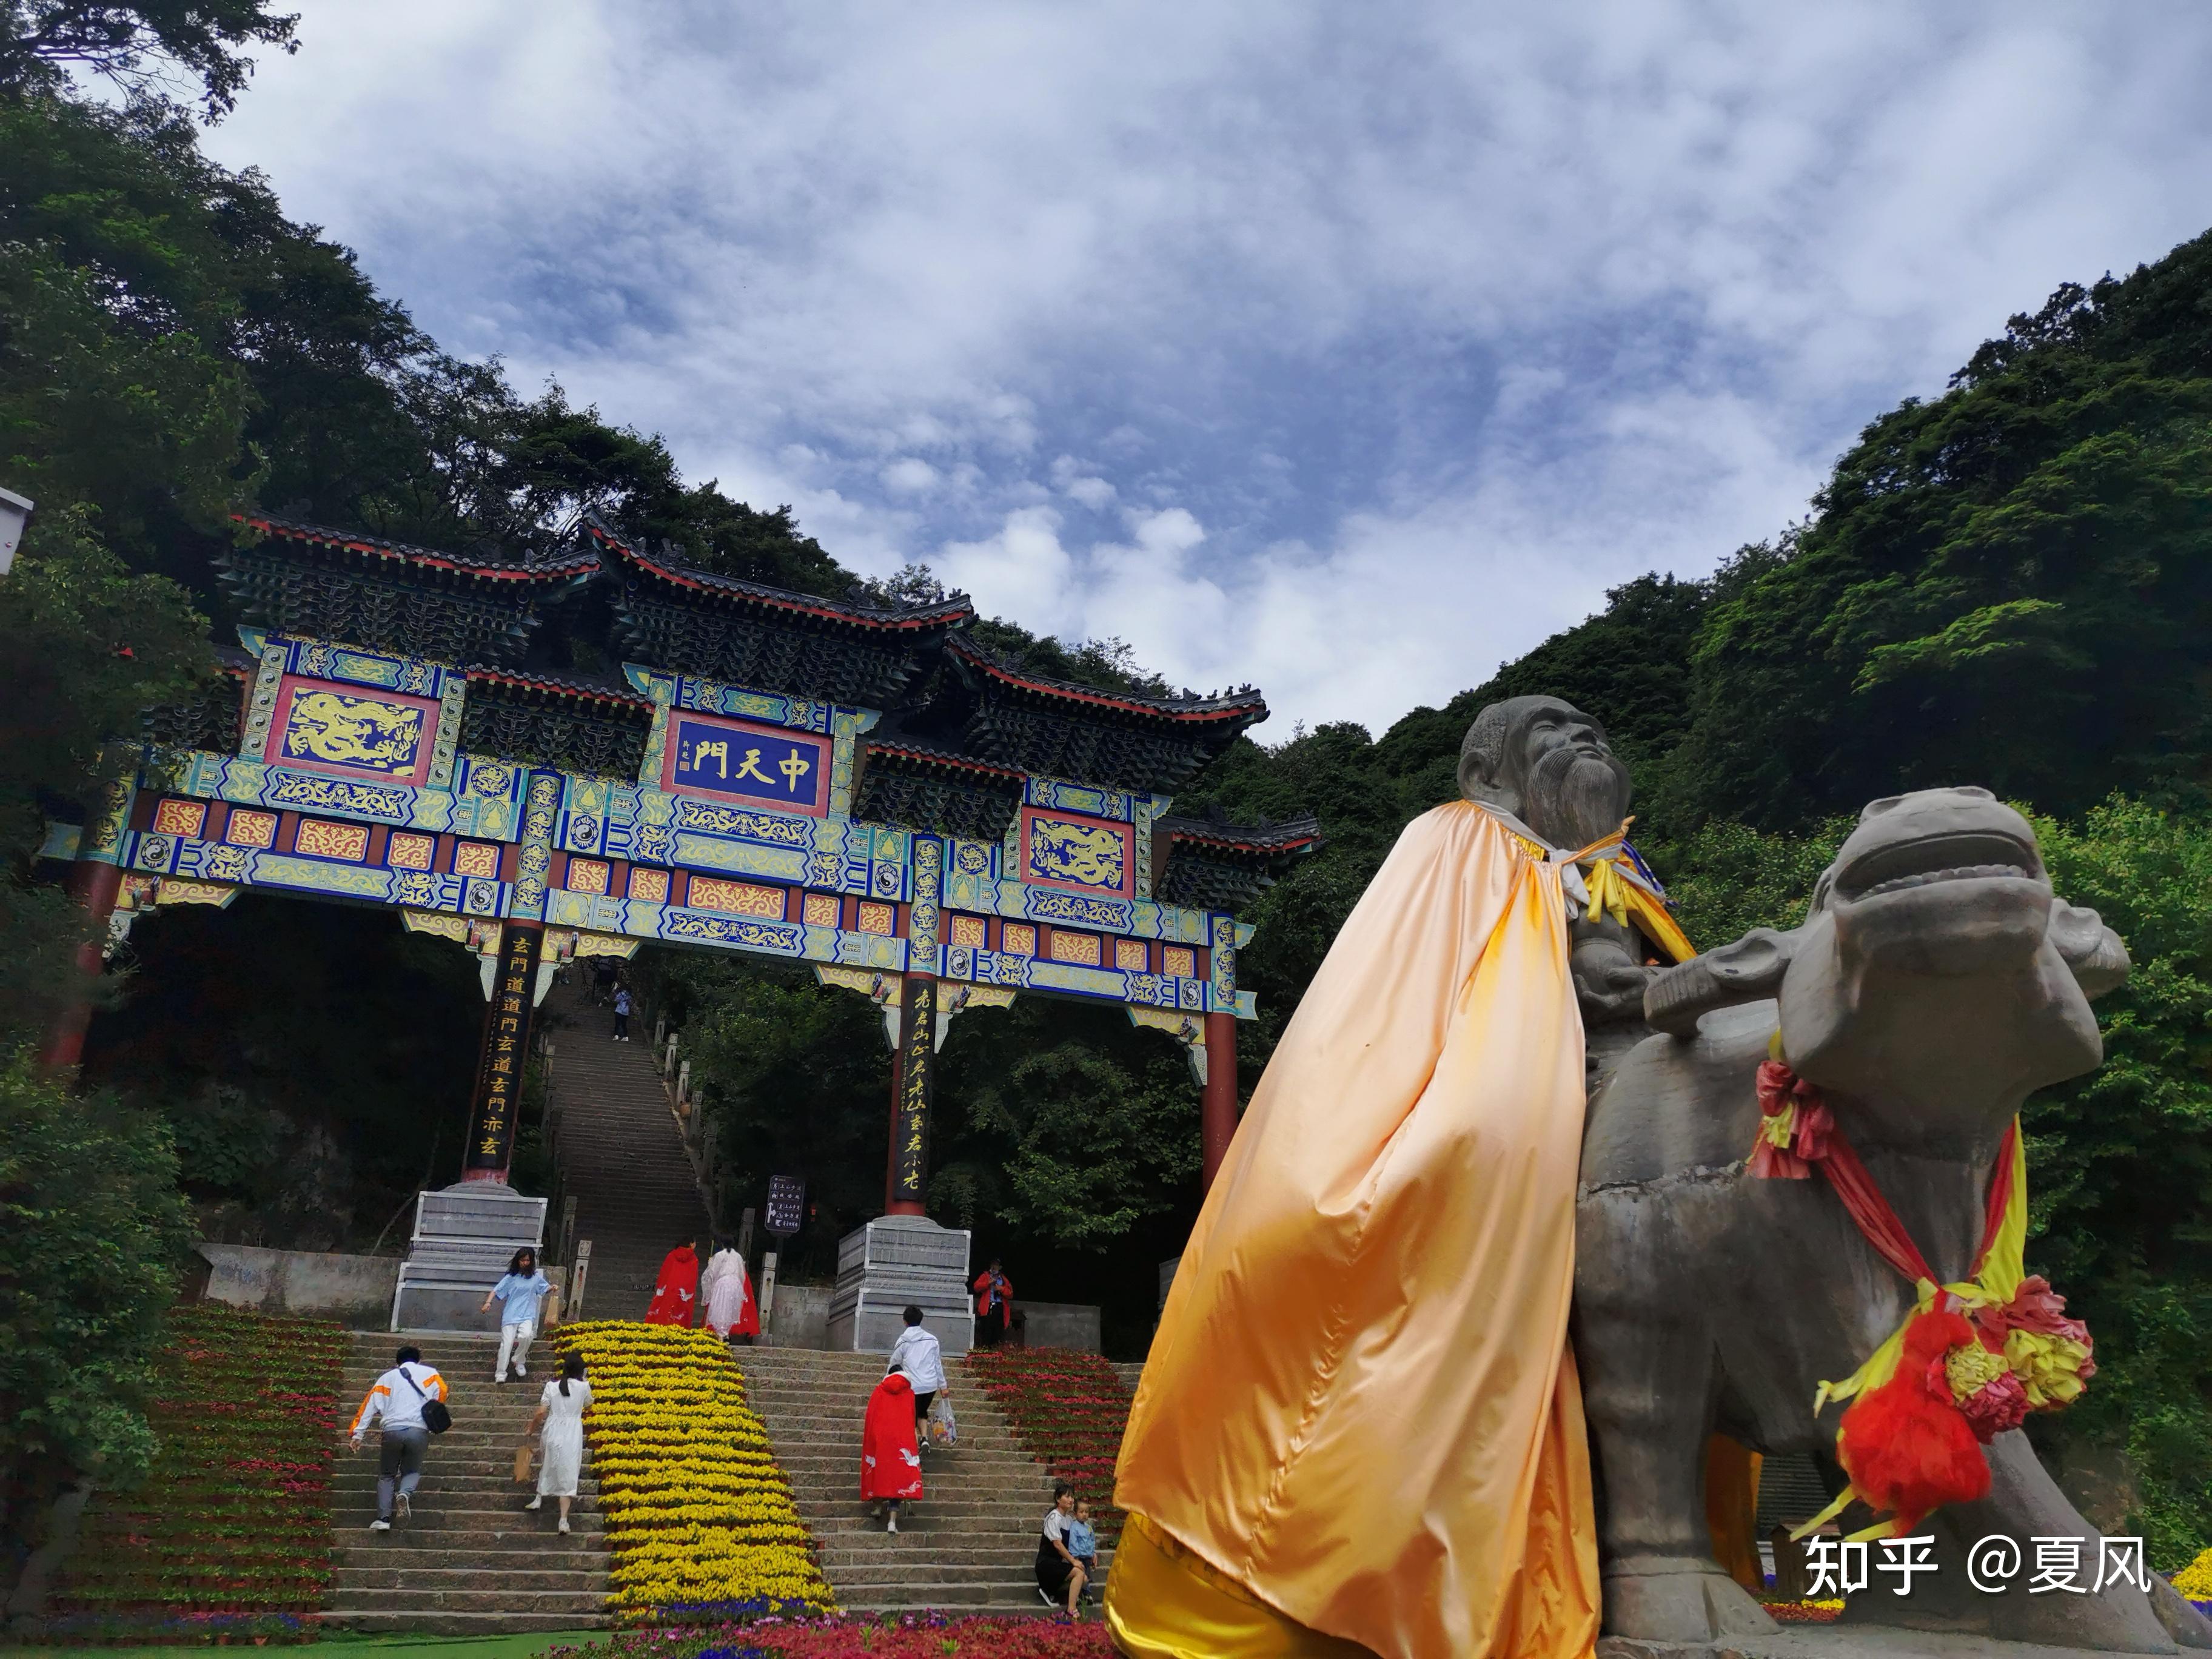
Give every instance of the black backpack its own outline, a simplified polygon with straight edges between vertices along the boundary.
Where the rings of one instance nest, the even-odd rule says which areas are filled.
[[[441,1435],[451,1428],[453,1420],[450,1412],[443,1401],[428,1396],[403,1365],[398,1367],[399,1373],[422,1401],[421,1413],[426,1429],[433,1435]]]

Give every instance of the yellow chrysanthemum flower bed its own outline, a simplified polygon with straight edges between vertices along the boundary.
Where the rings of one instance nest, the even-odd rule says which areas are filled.
[[[2184,1596],[2198,1601],[2212,1600],[2212,1548],[2208,1548],[2198,1554],[2187,1567],[2172,1579],[2172,1587]]]
[[[757,1417],[746,1405],[742,1376],[724,1344],[708,1332],[617,1320],[559,1327],[556,1347],[583,1356],[594,1396],[585,1422],[612,1553],[611,1608],[624,1622],[835,1612],[835,1599],[814,1559],[811,1540]]]

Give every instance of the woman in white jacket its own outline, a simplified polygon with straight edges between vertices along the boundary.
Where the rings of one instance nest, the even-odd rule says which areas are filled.
[[[914,1390],[918,1444],[927,1447],[927,1440],[925,1426],[932,1402],[939,1392],[949,1392],[939,1339],[924,1328],[922,1310],[911,1304],[903,1310],[905,1326],[890,1352],[886,1369],[902,1369]]]

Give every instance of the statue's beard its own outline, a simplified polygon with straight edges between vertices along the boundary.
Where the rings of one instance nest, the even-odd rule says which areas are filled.
[[[1626,812],[1631,793],[1626,771],[1617,760],[1592,757],[1563,745],[1543,755],[1527,780],[1522,815],[1531,829],[1553,846],[1571,850],[1588,846],[1617,830]]]

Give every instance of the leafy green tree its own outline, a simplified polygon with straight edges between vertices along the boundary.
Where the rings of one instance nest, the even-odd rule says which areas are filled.
[[[1131,1027],[1121,1012],[1029,995],[1009,1010],[968,1012],[956,1018],[944,1051],[930,1200],[932,1208],[1001,1239],[1049,1243],[1058,1250],[1099,1252],[1124,1243],[1140,1223],[1173,1210],[1193,1193],[1199,1168],[1198,1091],[1185,1062],[1165,1037]]]
[[[85,913],[59,889],[33,878],[48,808],[58,803],[97,800],[137,755],[110,738],[135,732],[149,705],[182,700],[202,682],[210,665],[204,624],[181,589],[162,577],[134,575],[91,533],[89,511],[62,507],[34,516],[12,572],[0,585],[0,684],[8,686],[8,714],[0,723],[0,930],[9,945],[0,955],[0,1055],[35,1036],[68,1005],[90,992],[74,959],[88,924]]]
[[[2130,1528],[2141,1526],[2160,1563],[2180,1565],[2212,1538],[2212,823],[2138,800],[2113,798],[2074,824],[2047,818],[2037,822],[2047,865],[2063,897],[2095,908],[2127,942],[2134,962],[2128,982],[2097,1005],[2106,1056],[2097,1072],[2036,1097],[2026,1113],[2034,1220],[2030,1257],[2092,1326],[2100,1370],[2081,1407],[2056,1421],[2061,1455],[2075,1462],[2098,1443],[2124,1448],[2135,1475]]]
[[[144,1474],[154,1444],[142,1407],[160,1334],[160,1314],[175,1293],[175,1273],[191,1240],[189,1211],[176,1189],[176,1162],[166,1127],[155,1116],[125,1105],[110,1094],[76,1097],[32,1073],[21,1058],[0,1068],[0,1259],[9,1265],[0,1275],[0,1474],[11,1519],[38,1510],[68,1480],[89,1473],[105,1487],[125,1486]]]
[[[28,88],[55,88],[65,70],[82,70],[106,78],[135,101],[159,99],[185,82],[198,83],[194,96],[210,121],[231,111],[254,65],[241,50],[254,46],[273,46],[289,54],[296,52],[297,14],[276,15],[264,0],[141,0],[136,4],[107,3],[105,0],[7,0],[0,5],[0,94],[19,94]]]
[[[1790,827],[1899,789],[1973,781],[2062,814],[2082,812],[2115,787],[2201,800],[2212,756],[2212,706],[2202,690],[2212,664],[2212,233],[2123,279],[2059,289],[2047,306],[1979,350],[1942,398],[1908,402],[1870,424],[1816,499],[1816,514],[1784,556],[1715,607],[1696,644],[1691,729],[1670,770],[1670,808],[1686,823],[1734,815],[1764,827]]]

